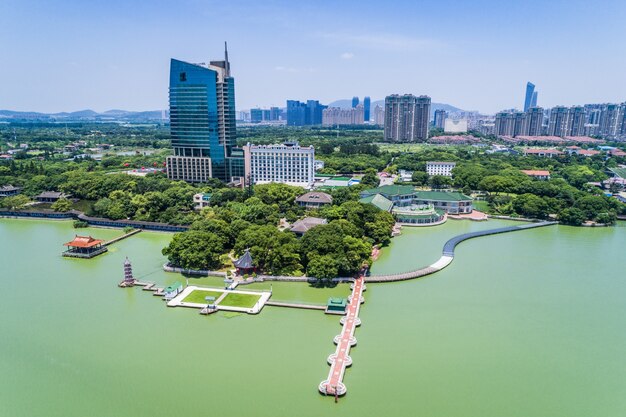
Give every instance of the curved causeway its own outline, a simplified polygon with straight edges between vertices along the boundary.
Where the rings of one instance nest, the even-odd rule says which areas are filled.
[[[429,275],[439,271],[448,266],[454,258],[454,251],[457,245],[462,242],[469,239],[484,236],[512,232],[558,224],[558,222],[552,221],[545,221],[541,222],[499,228],[473,232],[458,235],[448,240],[443,246],[442,255],[436,262],[428,266],[412,271],[404,273],[384,275],[370,275],[365,278],[367,282],[389,282],[407,280]]]

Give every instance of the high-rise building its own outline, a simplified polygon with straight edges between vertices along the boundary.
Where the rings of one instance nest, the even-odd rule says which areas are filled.
[[[421,96],[417,97],[413,95],[407,94],[405,95],[395,95],[387,96],[385,100],[385,111],[384,140],[391,142],[404,142],[425,141],[428,137],[429,121],[431,101],[430,97],[426,96]]]
[[[622,134],[626,109],[626,105],[622,104],[606,104],[602,106],[599,121],[598,134],[603,137],[610,138],[614,138],[618,137]]]
[[[355,108],[346,109],[337,107],[328,107],[323,110],[323,114],[322,125],[328,126],[339,125],[360,125],[364,124],[364,105],[359,105]]]
[[[305,123],[307,125],[322,125],[322,119],[323,111],[327,106],[322,105],[316,100],[307,100],[306,106]]]
[[[304,126],[306,118],[305,116],[306,112],[306,104],[299,101],[293,100],[287,100],[286,110],[287,116],[287,126]]]
[[[568,108],[562,106],[558,106],[551,109],[549,118],[548,123],[547,136],[557,136],[562,137],[571,135],[568,128],[569,118],[570,113]]]
[[[359,98],[358,96],[354,96],[352,99],[352,108],[355,108],[358,104],[359,106]]]
[[[172,58],[170,66],[170,83],[169,90],[171,139],[174,155],[167,158],[167,178],[192,182],[203,182],[210,178],[217,178],[226,182],[243,177],[243,153],[240,148],[236,148],[234,79],[231,75],[227,49],[223,61],[211,61],[209,65],[189,63]]]
[[[270,110],[269,108],[270,115],[269,120],[273,121],[277,121],[280,120],[281,110],[279,107],[270,107]]]
[[[537,107],[538,92],[536,89],[533,93],[531,101],[531,103],[530,107]]]
[[[374,124],[379,126],[383,126],[384,124],[385,111],[384,107],[377,105],[376,105],[374,109]]]
[[[445,119],[446,121],[448,115],[446,111],[441,109],[439,109],[434,111],[434,127],[440,129],[444,129],[445,125]]]
[[[313,186],[315,171],[315,156],[313,146],[301,147],[295,142],[287,142],[283,144],[269,145],[254,145],[249,143],[243,148],[244,152],[246,178],[253,184],[273,182],[305,187]]]
[[[525,98],[524,105],[524,112],[526,112],[529,108],[533,107],[532,103],[534,94],[535,85],[531,82],[527,82]],[[535,97],[534,96],[536,102],[536,95]]]
[[[522,135],[527,136],[541,136],[543,132],[543,128],[544,112],[543,108],[539,107],[533,107],[529,108],[525,115],[522,130]]]
[[[326,106],[322,105],[316,100],[309,100],[305,103],[288,99],[287,104],[287,126],[294,126],[322,125],[322,113]]]
[[[371,101],[369,96],[365,96],[363,101],[364,115],[364,121],[367,123],[371,122],[370,121],[370,117]]]
[[[569,109],[569,115],[567,129],[567,136],[585,136],[585,125],[586,117],[585,108],[581,106],[574,106]]]
[[[258,108],[254,109],[250,109],[250,121],[253,123],[258,123],[263,121],[263,110]]]

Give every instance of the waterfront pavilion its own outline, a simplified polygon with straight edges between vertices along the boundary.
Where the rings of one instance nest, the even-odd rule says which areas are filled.
[[[238,259],[232,262],[237,270],[237,273],[240,275],[248,273],[254,270],[253,260],[248,248],[246,249],[243,255]]]
[[[64,244],[69,249],[62,253],[66,257],[90,258],[106,252],[107,250],[106,246],[103,246],[104,241],[102,240],[96,239],[90,236],[82,236],[76,235],[73,240]]]

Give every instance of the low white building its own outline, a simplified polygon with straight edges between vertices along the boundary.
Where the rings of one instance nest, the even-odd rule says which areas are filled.
[[[452,177],[452,169],[456,166],[456,162],[442,162],[430,161],[426,163],[426,171],[430,177],[435,175]]]
[[[194,205],[194,209],[197,210],[201,210],[206,207],[209,207],[212,194],[210,193],[198,193],[193,196]]]
[[[452,119],[446,118],[444,124],[444,133],[466,133],[468,130],[468,119]]]
[[[248,143],[244,148],[245,177],[253,184],[274,183],[282,183],[309,188],[313,185],[315,173],[315,156],[313,146],[305,147],[299,146],[297,142],[287,142],[282,144],[268,145],[255,145]]]

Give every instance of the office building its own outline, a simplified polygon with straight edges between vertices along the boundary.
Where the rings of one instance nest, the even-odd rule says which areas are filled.
[[[525,97],[524,106],[524,112],[526,112],[529,108],[534,107],[532,103],[533,103],[533,99],[536,103],[535,86],[532,82],[527,82]]]
[[[358,96],[354,96],[352,99],[352,103],[351,107],[354,108],[359,105],[359,98]]]
[[[387,96],[385,100],[385,109],[384,140],[390,142],[407,142],[424,141],[428,138],[429,120],[431,101],[430,97],[426,96],[421,96],[417,97],[410,94],[404,95],[395,95]]]
[[[295,142],[287,142],[283,144],[269,145],[253,145],[249,143],[244,147],[245,172],[246,180],[253,184],[277,182],[309,188],[313,185],[315,172],[315,156],[313,146],[301,147]]]
[[[363,101],[364,117],[364,122],[369,123],[371,119],[370,120],[371,115],[370,114],[371,104],[371,100],[369,96],[365,96]]]
[[[322,125],[322,119],[323,111],[327,106],[322,105],[316,100],[309,100],[305,103],[293,100],[287,100],[287,126],[299,126]]]
[[[337,107],[328,107],[323,110],[322,121],[322,125],[326,126],[341,125],[360,125],[364,124],[364,105],[359,105],[355,108],[345,109]]]
[[[211,61],[209,65],[189,63],[172,58],[170,66],[170,81],[169,94],[171,139],[174,155],[168,157],[166,162],[168,179],[181,180],[191,182],[204,182],[209,178],[216,178],[228,182],[244,176],[243,152],[236,147],[234,79],[231,75],[226,48],[224,61]]]
[[[440,129],[444,129],[446,120],[448,115],[446,111],[439,109],[440,110],[435,110],[434,115],[434,127]]]

